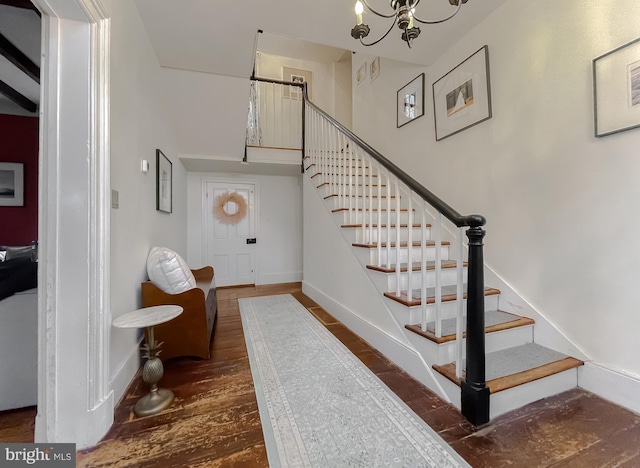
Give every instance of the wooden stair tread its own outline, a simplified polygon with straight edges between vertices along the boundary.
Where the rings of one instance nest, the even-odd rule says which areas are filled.
[[[395,264],[387,267],[386,266],[368,265],[367,264],[366,268],[384,273],[395,273],[396,269]],[[446,269],[457,268],[457,261],[453,260],[441,260],[441,268]],[[435,270],[435,261],[426,261],[426,269],[430,271],[431,270]],[[412,262],[412,271],[420,271],[422,267],[420,262]],[[407,272],[407,264],[402,262],[400,272]],[[463,267],[467,267],[468,263],[463,261]]]
[[[328,182],[324,182],[319,185],[315,187],[317,188],[321,188],[330,184]],[[373,185],[373,187],[386,187],[386,184],[383,183],[379,185],[377,184]],[[360,187],[363,187],[363,184],[358,184],[354,186]],[[368,184],[364,184],[364,187],[369,187],[372,185]]]
[[[350,176],[358,178],[363,177],[370,177],[377,178],[379,174],[357,174],[341,173],[335,174],[337,173],[328,173],[324,175],[331,176]],[[317,172],[311,176],[312,179],[319,176],[323,175],[323,173],[319,172]]]
[[[371,244],[357,243],[353,243],[352,246],[354,247],[374,249],[378,247],[377,243]],[[413,241],[412,244],[413,247],[419,247],[423,244],[419,241]],[[400,247],[407,247],[409,242],[401,240]],[[426,246],[435,246],[435,241],[426,241]],[[382,242],[380,245],[381,248],[386,248],[388,243]],[[441,245],[445,246],[449,245],[449,241],[442,241]],[[390,247],[395,248],[397,243],[391,241]]]
[[[388,292],[384,293],[384,296],[409,307],[417,306],[421,306],[421,299],[414,293],[414,298],[410,301],[407,294],[407,291],[402,291],[400,296],[396,296],[394,292]],[[449,302],[457,300],[457,296],[454,292],[453,294],[442,294],[441,298],[442,302]],[[494,288],[486,287],[485,290],[485,296],[497,295],[501,294],[499,290]],[[435,303],[435,296],[427,296],[427,304]],[[463,299],[467,298],[466,290],[463,294]]]
[[[566,357],[566,358],[521,372],[507,376],[491,380],[486,383],[489,389],[491,394],[506,390],[556,374],[575,368],[582,366],[584,362],[572,357]],[[433,365],[432,368],[457,385],[460,386],[460,379],[456,378],[455,371],[455,363],[451,363],[444,365]]]
[[[453,341],[456,339],[456,334],[451,334],[445,335],[438,337],[432,331],[423,331],[420,324],[411,325],[407,324],[405,328],[437,344],[441,344]],[[535,324],[535,320],[525,317],[520,316],[515,320],[511,321],[485,327],[485,333],[492,333],[509,329],[532,325]],[[466,337],[466,332],[463,332],[463,338]]]
[[[369,210],[366,207],[363,211],[363,208],[352,208],[352,209],[342,207],[344,208],[337,208],[330,211],[333,213],[348,211],[356,211],[360,212],[364,211],[368,211],[372,213],[375,213],[379,211],[384,212],[385,212],[389,211],[394,212],[398,211],[394,208],[391,209],[383,208],[380,210],[377,209]],[[400,212],[408,212],[408,208],[402,208],[401,207]],[[412,209],[413,212],[415,212],[415,209]]]
[[[363,228],[362,223],[358,224],[347,224],[341,225],[341,228],[347,228],[345,229],[356,228]],[[365,227],[367,228],[372,227],[377,229],[378,225],[374,223],[373,225],[366,224]],[[420,228],[422,225],[418,223],[413,223],[412,226],[414,228]],[[407,223],[400,224],[400,228],[405,228],[409,227]],[[379,226],[382,230],[387,228],[387,224],[383,224]],[[396,229],[396,224],[390,224],[390,228]],[[427,223],[424,227],[430,228],[433,226]]]
[[[367,195],[359,195],[353,194],[355,195],[345,195],[343,196],[354,198],[360,198],[387,199],[388,197],[385,195],[380,196],[376,195],[371,196]],[[340,195],[336,194],[332,194],[324,197],[325,200],[338,197]],[[393,194],[390,198],[394,199],[397,197]]]

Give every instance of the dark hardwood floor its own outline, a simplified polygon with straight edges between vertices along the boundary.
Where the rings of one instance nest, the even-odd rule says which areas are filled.
[[[138,375],[117,407],[114,426],[97,446],[78,453],[77,465],[84,467],[165,467],[176,466],[209,467],[224,466],[267,467],[266,453],[238,307],[237,298],[264,295],[291,293],[387,385],[474,467],[640,467],[640,416],[580,389],[576,389],[535,403],[494,420],[486,426],[476,428],[467,423],[456,410],[395,366],[302,293],[299,283],[283,285],[220,289],[218,293],[218,316],[211,360],[178,359],[165,363],[165,374],[160,386],[174,390],[176,398],[171,408],[155,416],[134,418],[131,407],[147,390]],[[0,442],[25,442],[33,440],[34,408],[0,413]]]

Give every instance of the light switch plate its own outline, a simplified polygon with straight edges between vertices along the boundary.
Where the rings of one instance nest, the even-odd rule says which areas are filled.
[[[112,205],[111,205],[113,209],[118,209],[119,207],[119,194],[117,190],[112,189],[111,192],[111,201]]]

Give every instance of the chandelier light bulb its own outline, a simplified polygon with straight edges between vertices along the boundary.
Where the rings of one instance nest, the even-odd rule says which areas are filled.
[[[357,0],[355,4],[355,12],[357,16],[357,23],[358,25],[362,24],[363,20],[362,19],[362,15],[364,10],[364,6],[360,0]]]

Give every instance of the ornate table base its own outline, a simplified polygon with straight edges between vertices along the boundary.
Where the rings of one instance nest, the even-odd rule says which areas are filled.
[[[134,406],[133,410],[136,416],[141,417],[155,414],[169,407],[174,399],[174,395],[172,391],[167,389],[155,389],[157,390],[148,394],[141,398]]]
[[[160,305],[136,310],[122,315],[113,320],[113,326],[120,328],[139,328],[146,327],[146,332],[147,343],[141,347],[145,352],[144,356],[147,360],[143,368],[142,376],[145,383],[150,386],[150,393],[141,398],[134,406],[133,410],[136,416],[141,417],[155,414],[169,407],[174,399],[173,391],[158,388],[157,384],[163,376],[163,362],[158,358],[160,344],[154,339],[154,326],[171,320],[183,312],[183,307],[175,305]]]
[[[150,393],[141,398],[134,406],[133,410],[136,416],[146,416],[155,414],[169,407],[174,399],[174,395],[171,390],[158,388],[157,384],[163,376],[163,365],[161,360],[157,357],[160,352],[159,348],[161,344],[156,341],[154,337],[154,327],[150,325],[147,329],[147,343],[142,348],[146,353],[147,360],[144,365],[142,374],[143,380],[146,384],[150,385]]]

